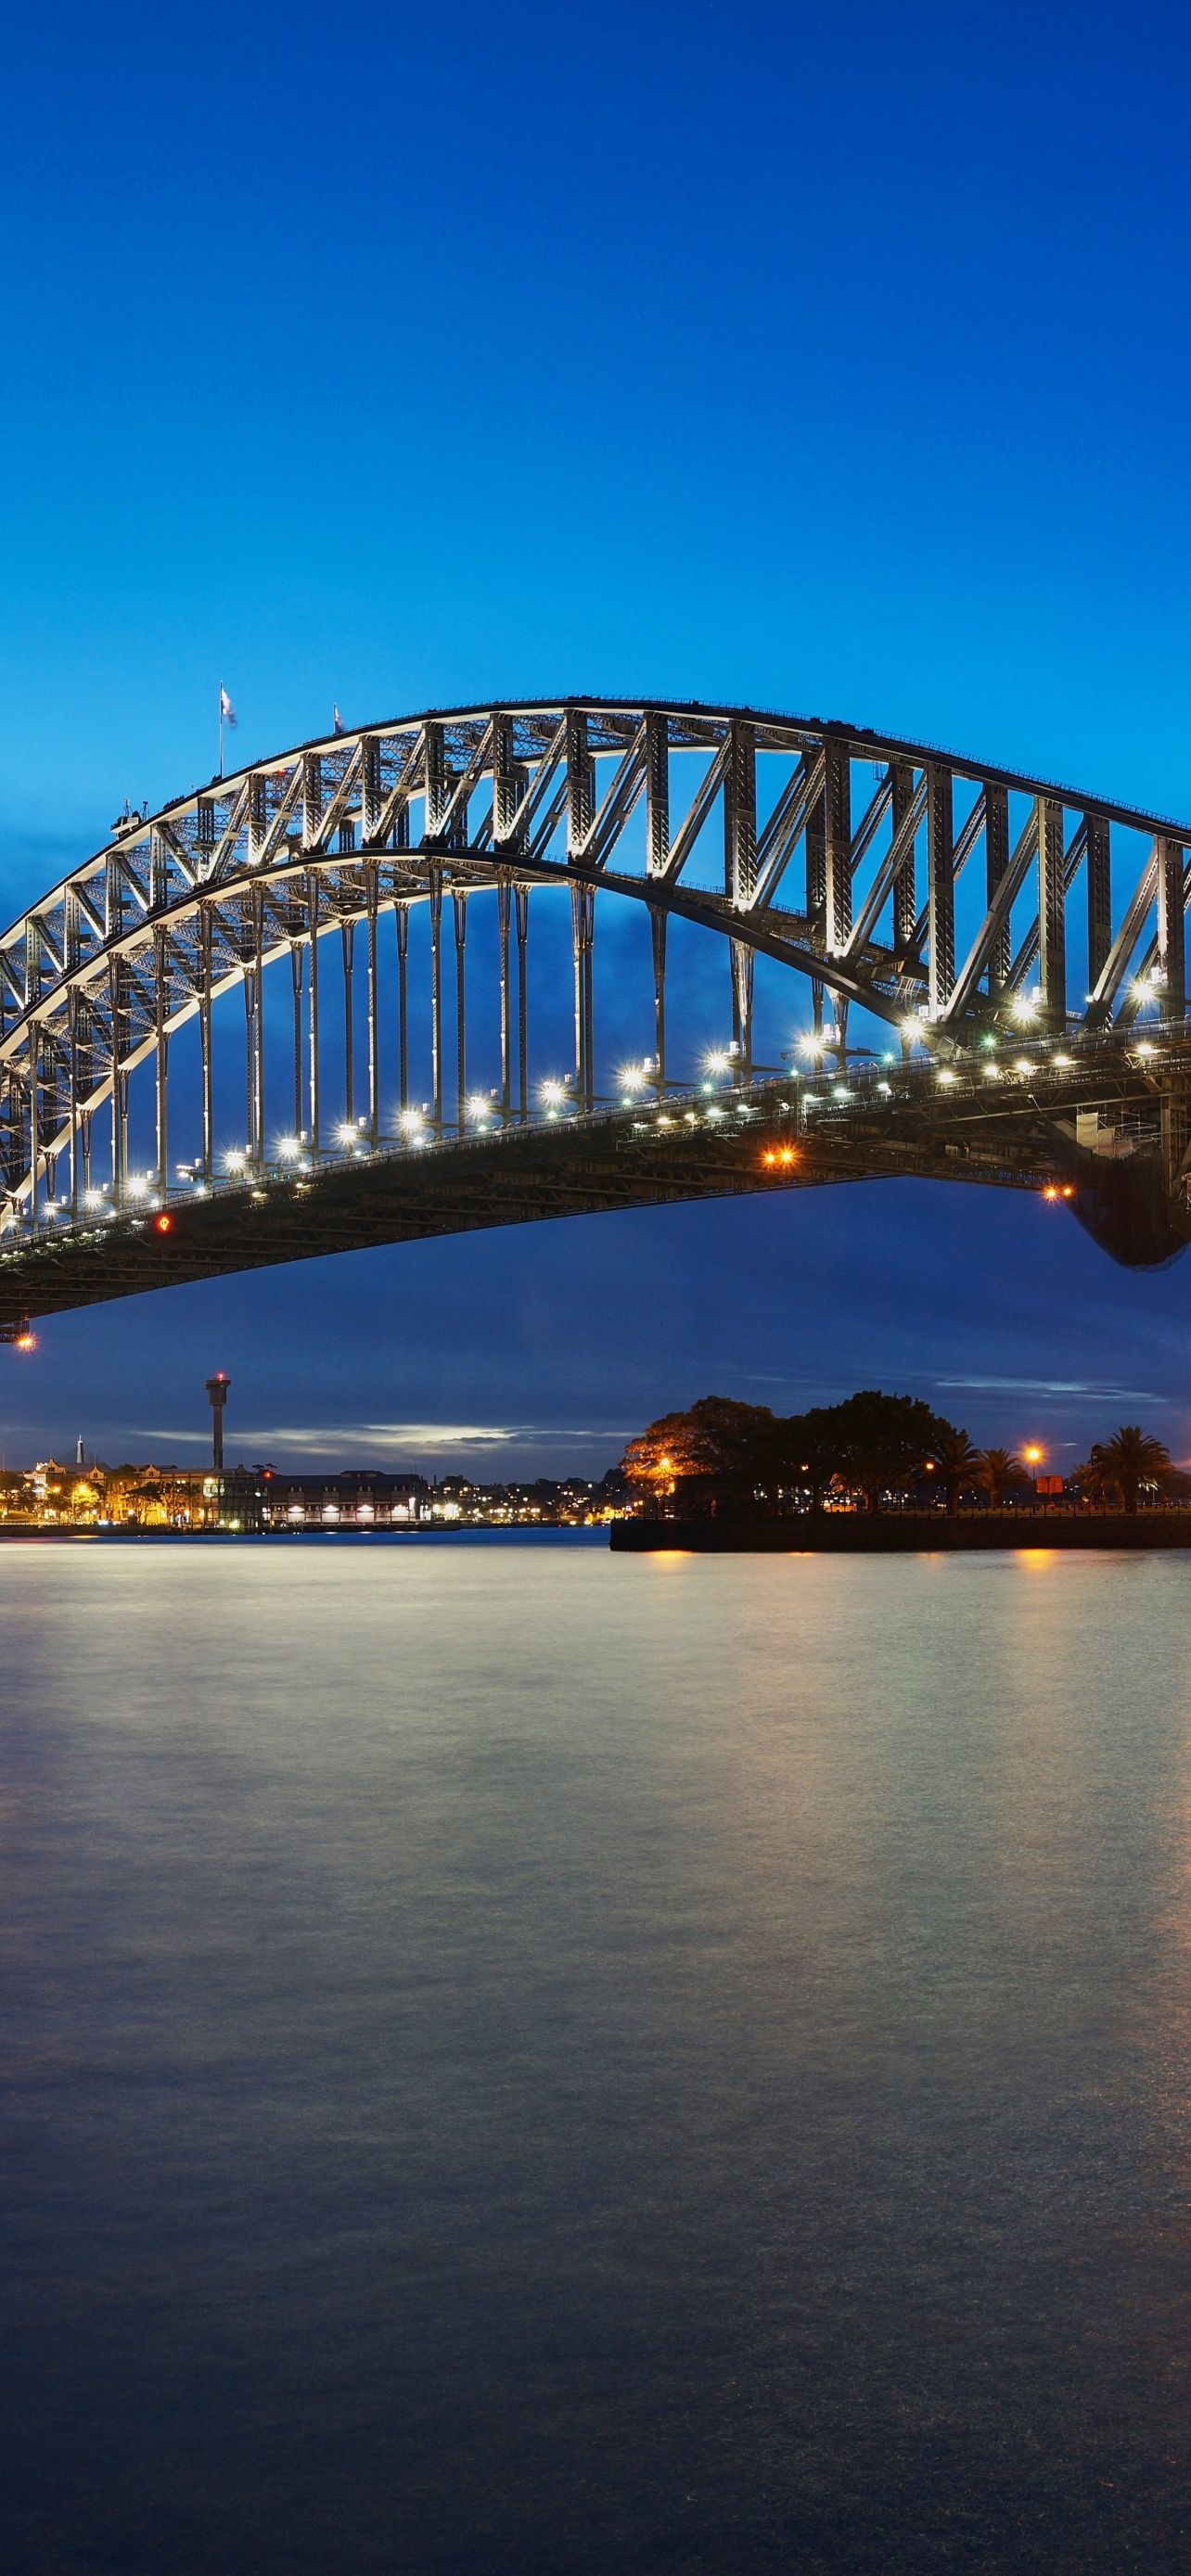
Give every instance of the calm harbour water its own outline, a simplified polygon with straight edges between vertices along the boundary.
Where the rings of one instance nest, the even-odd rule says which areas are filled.
[[[7,2465],[0,2507],[6,2576],[372,2576],[936,2569],[1184,2570],[1191,2513],[1191,1564],[1179,1558],[624,1559],[569,1540],[422,1545],[0,1549],[4,1679],[0,1896]]]

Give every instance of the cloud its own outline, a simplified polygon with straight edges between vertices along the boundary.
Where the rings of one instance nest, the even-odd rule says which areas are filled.
[[[1041,1395],[1053,1398],[1080,1400],[1090,1397],[1104,1401],[1160,1403],[1169,1400],[1152,1391],[1131,1389],[1093,1381],[1066,1381],[1010,1376],[955,1375],[936,1378],[932,1383],[937,1387]]]
[[[364,1423],[228,1428],[228,1447],[266,1457],[296,1452],[310,1457],[348,1459],[378,1452],[409,1457],[465,1449],[514,1449],[529,1443],[552,1446],[591,1443],[606,1448],[619,1442],[622,1447],[629,1434],[619,1429],[579,1429],[552,1426],[439,1423]],[[141,1429],[135,1436],[161,1443],[210,1447],[210,1428]]]

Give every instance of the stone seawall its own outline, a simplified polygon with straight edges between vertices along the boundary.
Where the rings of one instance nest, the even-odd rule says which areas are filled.
[[[850,1553],[959,1552],[990,1549],[1191,1550],[1191,1509],[1127,1513],[1085,1513],[1057,1510],[998,1513],[964,1512],[950,1519],[941,1514],[890,1513],[877,1515],[833,1513],[782,1520],[619,1521],[609,1525],[612,1552],[780,1553],[795,1552]]]

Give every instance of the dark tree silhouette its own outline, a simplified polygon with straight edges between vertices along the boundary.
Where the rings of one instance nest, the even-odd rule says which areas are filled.
[[[977,1480],[987,1493],[992,1508],[1000,1508],[1003,1504],[1006,1492],[1029,1482],[1027,1469],[1019,1454],[1002,1447],[991,1447],[984,1450]]]
[[[1123,1425],[1107,1443],[1095,1443],[1085,1466],[1076,1472],[1082,1489],[1101,1501],[1117,1497],[1127,1512],[1138,1510],[1142,1486],[1164,1488],[1172,1482],[1174,1475],[1167,1446],[1137,1426]]]
[[[979,1481],[984,1461],[982,1452],[970,1442],[966,1430],[947,1425],[940,1430],[931,1445],[929,1455],[938,1472],[945,1493],[947,1514],[954,1515],[961,1491]]]

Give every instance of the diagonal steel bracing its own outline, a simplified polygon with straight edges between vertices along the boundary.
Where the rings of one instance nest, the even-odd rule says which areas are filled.
[[[757,958],[788,970],[787,1045],[805,992],[818,1025],[824,993],[834,996],[841,1060],[848,1009],[887,1029],[916,1014],[952,1049],[995,1033],[1037,969],[1040,1019],[1052,1033],[1132,1028],[1144,1009],[1181,1028],[1186,1012],[1185,920],[1191,826],[861,728],[745,708],[573,699],[427,711],[292,748],[175,800],[155,816],[123,815],[107,849],[93,853],[0,936],[0,1235],[56,1212],[56,1162],[68,1156],[73,1201],[97,1162],[91,1120],[108,1103],[110,1187],[126,1187],[132,1077],[149,1068],[158,1187],[185,1116],[170,1040],[193,1018],[202,1036],[198,1169],[211,1173],[221,998],[242,989],[250,1152],[265,1153],[269,970],[283,960],[295,1034],[286,1097],[309,1102],[307,1145],[324,1150],[327,1094],[353,1100],[353,1027],[367,1036],[367,1133],[380,1136],[389,973],[400,981],[400,1108],[408,1102],[409,915],[426,906],[433,924],[435,1132],[465,1120],[466,1014],[500,1012],[502,1114],[530,1115],[532,1017],[525,983],[529,896],[569,887],[575,961],[575,1098],[592,1107],[609,1078],[600,1056],[597,926],[609,903],[646,906],[654,963],[648,1003],[657,1096],[700,1042],[676,1017],[666,923],[683,920],[720,943],[741,1067],[751,1068],[761,1002]],[[338,927],[342,944],[347,1055],[333,1081],[324,1062],[332,1043],[319,999],[318,947]],[[488,1000],[478,965],[464,979],[462,926],[476,894],[501,907],[499,991]],[[442,980],[443,893],[455,928],[458,975]],[[452,1101],[443,1082],[448,1048],[460,1072]]]

